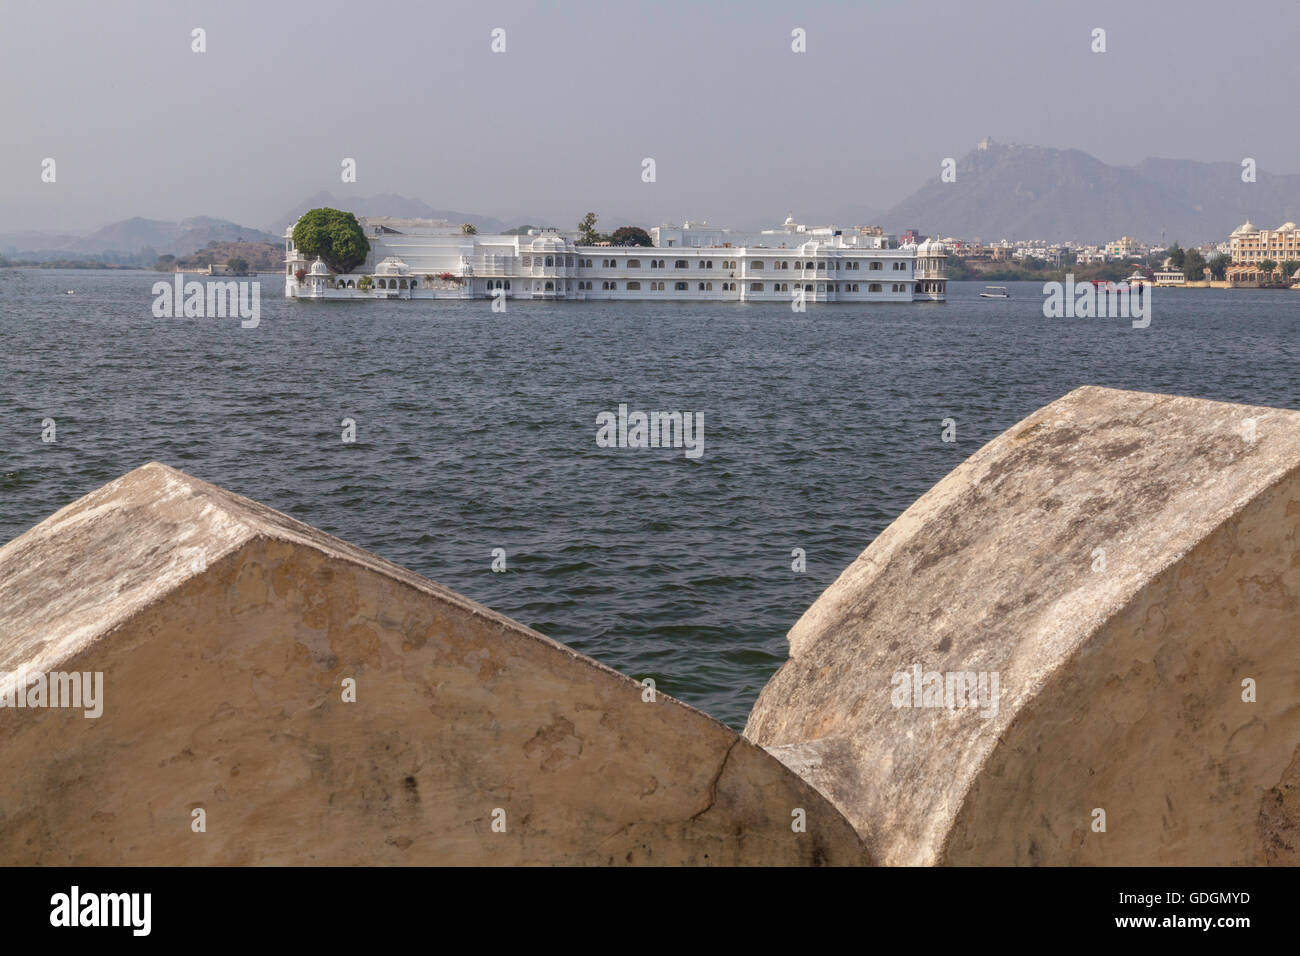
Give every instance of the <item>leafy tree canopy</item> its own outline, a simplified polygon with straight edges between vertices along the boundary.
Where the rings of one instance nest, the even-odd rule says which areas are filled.
[[[578,228],[580,234],[579,239],[579,243],[585,245],[593,245],[603,241],[604,237],[595,231],[595,225],[597,221],[597,215],[593,212],[588,212],[579,223]]]
[[[1208,263],[1211,270],[1212,277],[1216,280],[1225,280],[1227,267],[1231,264],[1231,256],[1224,253],[1219,253],[1210,259]]]
[[[643,246],[648,247],[652,246],[652,240],[648,233],[639,227],[631,226],[625,226],[617,229],[610,236],[611,244],[617,246]]]
[[[292,236],[295,247],[309,257],[319,256],[333,272],[346,274],[364,262],[370,250],[370,246],[358,221],[352,213],[326,207],[310,210],[300,218],[293,230]]]

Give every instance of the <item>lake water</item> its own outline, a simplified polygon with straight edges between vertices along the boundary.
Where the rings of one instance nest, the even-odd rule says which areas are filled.
[[[1041,285],[1012,282],[1010,300],[980,300],[978,283],[952,283],[946,305],[816,306],[799,316],[783,305],[510,302],[507,313],[492,313],[488,302],[299,303],[283,300],[280,277],[262,276],[261,323],[245,330],[237,319],[154,319],[151,272],[0,270],[0,541],[7,541],[69,502],[144,462],[161,461],[261,502],[428,576],[636,678],[654,677],[658,687],[739,729],[760,688],[786,656],[785,634],[807,606],[909,504],[993,436],[1074,387],[1088,383],[1300,409],[1300,292],[1156,289],[1150,328],[1136,330],[1124,319],[1045,319]],[[705,453],[692,461],[679,449],[600,448],[595,416],[622,403],[635,410],[702,412]],[[41,442],[41,421],[57,421],[57,444]],[[494,548],[506,549],[507,573],[490,570]],[[940,441],[944,418],[956,420],[956,443]],[[356,443],[341,441],[343,418],[356,420]],[[793,548],[805,549],[806,572],[791,571]]]

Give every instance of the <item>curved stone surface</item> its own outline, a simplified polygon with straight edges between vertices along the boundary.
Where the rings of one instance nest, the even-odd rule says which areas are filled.
[[[649,704],[638,683],[421,577],[257,504],[154,463],[83,497],[0,550],[0,690],[13,692],[20,672],[103,672],[103,716],[87,719],[82,709],[0,708],[0,864],[492,864],[501,863],[798,864],[870,862],[852,827],[818,793],[771,756],[715,721],[661,694]],[[348,677],[356,681],[356,703],[344,702],[342,687]],[[806,812],[806,833],[792,827],[796,808]],[[204,811],[206,832],[194,832],[197,808]],[[504,811],[505,833],[493,829],[497,809]]]
[[[821,789],[857,827],[879,862],[887,864],[1237,864],[1295,862],[1300,800],[1300,412],[1088,387],[1070,393],[994,439],[932,489],[887,528],[798,621],[789,634],[790,658],[762,691],[744,732]],[[909,695],[901,677],[915,667],[945,675],[998,676],[997,712]],[[1255,703],[1242,700],[1247,678],[1257,684]]]

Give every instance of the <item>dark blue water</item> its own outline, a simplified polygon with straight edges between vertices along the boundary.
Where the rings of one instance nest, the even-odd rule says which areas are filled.
[[[422,573],[637,678],[654,677],[660,688],[739,728],[763,683],[786,657],[785,633],[808,605],[906,506],[985,442],[1038,407],[1085,383],[1300,408],[1300,292],[1158,289],[1150,328],[1139,331],[1120,319],[1044,319],[1041,285],[1012,283],[1012,300],[979,300],[979,284],[953,283],[947,305],[815,306],[796,316],[786,306],[510,303],[506,314],[491,313],[488,302],[296,303],[281,299],[281,279],[263,277],[260,327],[244,330],[236,319],[155,319],[152,314],[154,273],[0,271],[0,541],[7,541],[69,502],[146,461],[161,461],[260,501]],[[602,449],[595,444],[596,415],[623,402],[635,409],[704,412],[705,452],[698,461],[668,449]],[[57,419],[57,444],[41,443],[41,420]],[[508,572],[490,571],[492,550],[506,548]],[[943,418],[957,420],[957,443],[940,441]],[[340,441],[345,416],[357,421],[357,442]],[[792,572],[792,548],[806,549],[807,572]]]

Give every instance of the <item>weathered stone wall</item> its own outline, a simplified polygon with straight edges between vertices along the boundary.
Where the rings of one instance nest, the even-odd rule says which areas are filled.
[[[440,586],[252,502],[159,465],[145,466],[73,504],[0,550],[0,699],[24,672],[103,672],[104,715],[88,720],[80,710],[0,707],[0,863],[79,864],[279,863],[884,864],[1297,864],[1300,851],[1300,413],[1085,387],[1035,413],[976,453],[890,525],[790,630],[790,658],[759,696],[743,737],[665,695],[646,703],[641,685]],[[952,707],[898,690],[915,666],[922,673],[982,675],[985,701]],[[194,809],[206,811],[206,833],[191,830]],[[356,681],[356,702],[342,699],[346,680]]]
[[[1300,841],[1300,412],[1085,387],[1040,410],[984,447],[902,514],[813,605],[790,631],[790,658],[759,696],[745,732],[818,786],[853,822],[879,861],[888,864],[1295,864]],[[986,718],[974,707],[897,706],[895,675],[920,664],[924,672],[998,675],[997,711]],[[1243,700],[1247,678],[1257,683],[1256,700]]]
[[[0,864],[855,864],[871,862],[850,824],[814,790],[767,753],[715,721],[663,694],[646,703],[640,684],[431,582],[258,505],[159,465],[147,465],[71,505],[0,550],[0,673],[67,671],[103,672],[105,701],[99,719],[68,709],[0,709]],[[193,809],[206,812],[206,832],[192,832]],[[356,703],[343,702],[344,679],[356,680]],[[493,832],[493,810],[505,810],[505,833]],[[795,808],[806,813],[806,833],[793,828]]]

